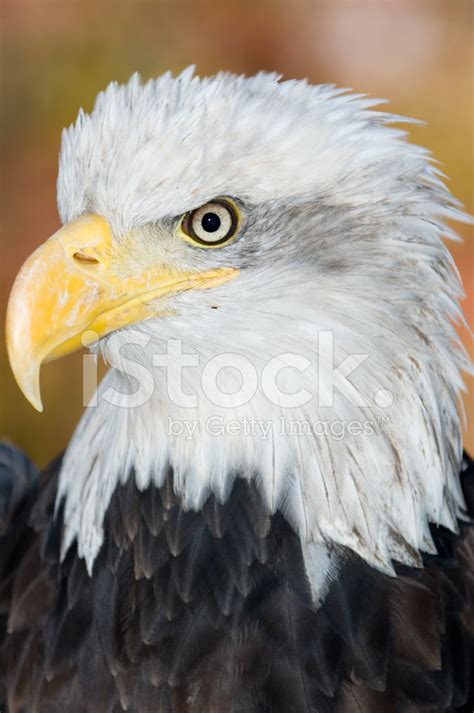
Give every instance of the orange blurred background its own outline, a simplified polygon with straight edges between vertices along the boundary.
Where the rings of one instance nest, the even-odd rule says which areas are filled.
[[[80,2],[28,0],[2,0],[1,11],[0,254],[0,318],[3,324],[7,297],[16,272],[29,253],[59,226],[54,193],[61,128],[74,120],[80,106],[90,110],[95,96],[112,79],[124,81],[137,69],[146,79],[169,69],[177,71],[194,62],[202,75],[224,69],[247,74],[263,69],[280,71],[286,78],[307,77],[313,82],[332,82],[392,100],[388,110],[426,120],[427,127],[411,127],[411,138],[432,150],[451,179],[450,186],[472,214],[473,210],[473,3],[469,0],[423,1],[384,0],[307,2],[296,1],[237,2],[230,0],[206,2],[157,2],[123,1]],[[16,442],[41,466],[66,445],[82,409],[82,366],[80,353],[43,367],[42,389],[45,412],[38,415],[20,394],[9,371],[3,337],[0,341],[0,436]],[[465,243],[450,245],[470,296],[464,304],[469,322],[473,318],[474,246],[471,227],[463,225],[457,227]],[[474,451],[474,380],[467,380],[471,393],[465,401],[469,423],[465,444]],[[465,329],[461,335],[472,355],[472,344]]]

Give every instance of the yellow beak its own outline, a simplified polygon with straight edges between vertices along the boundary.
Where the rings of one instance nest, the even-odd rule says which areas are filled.
[[[138,276],[127,275],[124,256],[116,253],[109,224],[102,216],[86,215],[63,227],[33,253],[23,265],[13,285],[7,310],[6,327],[6,341],[10,364],[20,389],[37,410],[42,411],[39,381],[40,367],[43,362],[68,354],[113,331],[157,314],[156,300],[190,289],[205,289],[218,286],[238,275],[238,269],[222,268],[201,272],[183,272],[162,267],[148,270]]]

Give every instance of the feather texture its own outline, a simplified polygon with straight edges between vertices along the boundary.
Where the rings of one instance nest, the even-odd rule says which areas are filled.
[[[321,607],[314,604],[299,537],[280,514],[270,515],[254,484],[237,476],[226,504],[219,504],[211,494],[200,513],[185,510],[174,490],[172,472],[168,472],[165,486],[138,491],[132,478],[116,489],[105,517],[105,539],[90,576],[73,545],[63,561],[46,545],[63,526],[61,510],[53,517],[59,462],[40,475],[34,499],[28,487],[7,515],[17,523],[4,534],[0,551],[15,537],[24,543],[14,556],[14,571],[2,564],[0,583],[8,594],[3,611],[9,611],[9,628],[0,647],[2,691],[9,713],[122,713],[377,713],[417,713],[423,710],[468,712],[472,703],[473,640],[470,629],[473,618],[473,530],[462,524],[460,537],[442,528],[433,528],[440,555],[426,555],[423,569],[394,564],[398,575],[390,578],[341,547],[338,552],[339,568]],[[474,480],[474,464],[466,459],[462,479],[468,493]],[[12,478],[18,463],[28,470],[29,464],[11,451]],[[20,510],[29,516],[15,520]]]

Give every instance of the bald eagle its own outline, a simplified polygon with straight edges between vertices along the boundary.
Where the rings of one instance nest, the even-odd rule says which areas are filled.
[[[461,284],[443,238],[455,237],[445,220],[467,220],[426,150],[408,143],[396,124],[401,118],[374,108],[379,102],[329,85],[314,86],[264,73],[248,78],[224,73],[200,80],[190,68],[177,77],[167,74],[143,84],[136,75],[124,86],[112,83],[63,135],[58,180],[58,204],[62,227],[27,260],[14,282],[8,308],[6,334],[10,362],[20,389],[40,411],[40,364],[87,345],[111,366],[85,411],[66,451],[40,474],[24,455],[8,444],[0,448],[0,710],[15,713],[404,713],[472,710],[474,610],[474,465],[462,451],[459,399],[463,370],[471,368],[453,326],[460,318]]]

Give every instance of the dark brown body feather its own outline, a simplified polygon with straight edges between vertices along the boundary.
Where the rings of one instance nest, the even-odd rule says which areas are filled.
[[[53,517],[59,461],[37,477],[31,465],[15,450],[5,445],[0,451],[0,549],[0,675],[0,710],[10,713],[241,713],[405,713],[473,710],[472,660],[474,627],[474,527],[464,525],[459,538],[440,528],[434,531],[440,556],[426,557],[424,570],[398,566],[396,579],[380,574],[351,553],[339,552],[340,569],[321,608],[314,608],[305,572],[299,539],[282,517],[266,514],[255,486],[237,478],[228,502],[222,506],[211,495],[200,513],[185,512],[173,492],[172,472],[162,488],[138,492],[132,478],[115,492],[106,516],[105,540],[91,578],[72,547],[63,563],[58,560],[63,516]],[[470,462],[461,476],[470,512],[474,514],[474,465]]]

